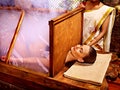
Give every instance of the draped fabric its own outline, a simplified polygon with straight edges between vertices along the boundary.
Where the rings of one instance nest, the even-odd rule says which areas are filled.
[[[103,37],[94,47],[97,49],[95,50],[99,50],[101,48],[106,52],[109,52],[110,46],[111,37],[112,29],[114,24],[115,14],[115,9],[113,7],[109,7],[109,6],[104,5],[100,8],[95,10],[87,10],[84,12],[84,16],[83,29],[83,44],[89,44],[91,40],[92,41],[100,32],[100,28],[107,17],[109,14],[110,16],[110,20],[107,33],[105,36],[106,37]],[[100,48],[99,48],[95,46],[99,46]]]

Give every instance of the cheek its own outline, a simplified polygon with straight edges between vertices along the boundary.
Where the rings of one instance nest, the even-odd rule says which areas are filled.
[[[74,50],[77,52],[75,53],[80,53],[80,50],[78,49]]]
[[[80,53],[79,56],[81,58],[85,57],[83,56],[85,55]]]
[[[82,58],[84,56],[82,52],[81,54],[79,49],[71,49],[71,50],[73,54],[76,58]]]
[[[82,58],[83,56],[80,52],[76,52],[76,55],[74,55],[78,58]]]
[[[78,52],[72,49],[71,50],[72,54],[77,58],[78,56]]]

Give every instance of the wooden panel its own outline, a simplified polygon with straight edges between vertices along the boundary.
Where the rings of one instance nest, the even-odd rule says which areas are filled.
[[[61,16],[53,19],[49,22],[50,28],[50,76],[55,76],[64,66],[65,60],[67,53],[70,49],[73,46],[79,43],[81,43],[82,31],[82,9],[77,8],[77,9],[74,10],[64,14]]]
[[[107,90],[108,87],[107,84],[106,80],[104,80],[102,85],[100,86],[96,86],[91,84],[80,82],[73,80],[63,77],[63,72],[65,72],[68,68],[66,67],[54,77],[53,78],[49,77],[45,74],[35,72],[24,68],[20,68],[19,66],[19,68],[11,65],[5,64],[1,62],[0,63],[0,80],[4,81],[5,82],[9,83],[18,87],[24,90],[24,89],[27,90],[49,90],[47,89],[52,90]]]

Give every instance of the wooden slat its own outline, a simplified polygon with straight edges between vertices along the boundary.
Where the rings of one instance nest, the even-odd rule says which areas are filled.
[[[7,53],[5,62],[8,63],[8,61],[12,52],[14,45],[18,35],[20,28],[21,25],[25,14],[24,10],[22,10],[21,13],[18,24],[17,25],[14,35],[10,44],[10,45],[9,49]]]
[[[35,72],[32,71],[24,68],[20,68],[10,65],[0,62],[0,78],[1,80],[9,83],[21,88],[28,90],[38,89],[41,90],[42,87],[42,90],[45,90],[49,88],[53,90],[53,89],[58,90],[81,90],[79,89],[86,90],[86,89],[93,90],[107,90],[108,86],[107,87],[107,82],[104,80],[102,85],[100,86],[96,86],[91,84],[80,82],[75,81],[67,78],[63,77],[63,72],[67,69],[69,68],[66,67],[53,78],[49,77],[48,75]]]
[[[19,19],[17,23],[17,26],[15,27],[15,31],[14,31],[12,39],[10,43],[10,45],[7,52],[6,57],[5,63],[6,62],[7,64],[9,59],[13,48],[18,35],[20,29],[21,23],[22,25],[23,18],[25,13],[24,10],[21,9],[16,7],[9,7],[5,6],[1,7],[0,5],[0,10],[12,11],[16,11],[20,12],[20,17],[17,19]],[[11,23],[10,21],[9,23]]]
[[[74,10],[64,14],[58,17],[53,19],[49,22],[50,28],[50,76],[54,76],[64,67],[65,61],[66,56],[68,51],[69,51],[71,47],[77,44],[80,44],[81,43],[82,31],[82,20],[83,22],[82,17],[83,17],[82,13],[83,9],[80,9],[78,8]]]

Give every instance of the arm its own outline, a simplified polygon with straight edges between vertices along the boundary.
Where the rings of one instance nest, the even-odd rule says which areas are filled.
[[[34,57],[20,58],[16,58],[12,57],[9,59],[9,63],[16,62],[19,64],[21,64],[22,62],[23,66],[27,63],[34,64],[39,66],[38,61],[37,63],[37,59],[41,61],[40,62],[46,67],[49,68],[49,60],[47,58],[39,57]],[[5,62],[6,56],[2,56],[1,58],[0,56],[1,61]],[[23,62],[20,61],[21,59],[22,61]]]
[[[110,14],[103,23],[102,28],[100,34],[89,43],[90,47],[91,46],[95,44],[101,39],[103,38],[106,33],[108,29],[109,22],[110,18]]]

